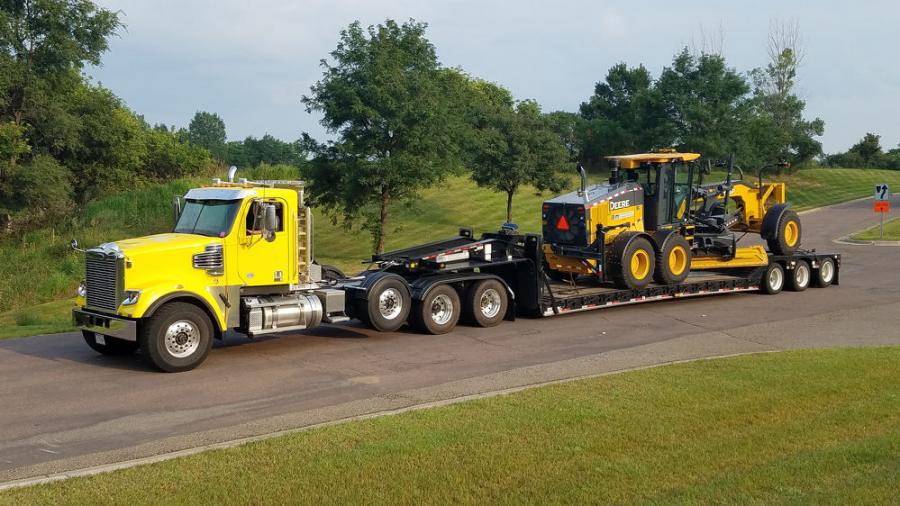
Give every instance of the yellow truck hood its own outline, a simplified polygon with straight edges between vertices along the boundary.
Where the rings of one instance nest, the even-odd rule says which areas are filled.
[[[126,263],[124,274],[125,289],[141,289],[161,284],[176,286],[181,285],[185,286],[196,283],[202,287],[208,284],[206,271],[193,267],[193,255],[204,252],[207,245],[224,244],[222,239],[191,234],[171,233],[160,234],[117,241],[104,245],[106,249],[118,250],[125,257]]]

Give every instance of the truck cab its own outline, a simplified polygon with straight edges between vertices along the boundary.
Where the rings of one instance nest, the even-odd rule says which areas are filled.
[[[301,181],[215,182],[211,185],[192,189],[176,202],[176,223],[171,232],[107,243],[85,251],[86,272],[72,316],[91,348],[106,354],[128,354],[139,348],[152,365],[169,372],[191,369],[204,360],[215,338],[221,339],[229,328],[253,336],[270,332],[305,329],[323,322],[345,320],[342,293],[321,283],[321,268],[312,261],[312,216],[304,201],[304,185]]]

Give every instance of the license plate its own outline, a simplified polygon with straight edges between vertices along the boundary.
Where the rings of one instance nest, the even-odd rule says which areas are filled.
[[[105,338],[103,335],[99,334],[95,334],[95,340],[96,344],[105,346],[106,344]]]

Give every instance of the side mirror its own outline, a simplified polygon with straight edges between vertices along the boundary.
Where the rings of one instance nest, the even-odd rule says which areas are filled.
[[[183,197],[176,195],[173,198],[173,211],[176,224],[181,217],[183,207],[182,205]]]
[[[270,204],[265,206],[265,215],[264,219],[265,229],[265,236],[266,240],[271,241],[275,239],[275,233],[279,227],[278,219],[275,206]]]

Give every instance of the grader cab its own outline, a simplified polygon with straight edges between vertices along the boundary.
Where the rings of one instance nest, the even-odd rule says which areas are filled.
[[[788,208],[784,183],[763,182],[761,169],[756,183],[734,178],[735,165],[732,158],[720,165],[727,168],[727,180],[704,185],[703,176],[709,173],[711,164],[700,165],[698,153],[660,152],[609,157],[610,177],[608,182],[588,187],[584,170],[579,165],[582,181],[580,190],[545,201],[541,213],[547,273],[557,279],[589,276],[601,281],[612,281],[621,288],[642,289],[653,280],[661,284],[682,283],[692,270],[765,266],[769,261],[763,246],[738,247],[737,242],[745,233],[760,234],[773,254],[792,254],[799,247],[801,232],[799,217]]]

